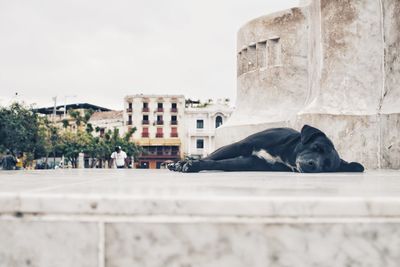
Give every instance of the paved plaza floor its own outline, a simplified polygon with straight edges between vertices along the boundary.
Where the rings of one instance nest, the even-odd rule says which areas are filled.
[[[171,172],[167,170],[153,170],[73,169],[71,170],[22,171],[4,171],[0,173],[0,213],[24,212],[31,213],[83,214],[146,215],[151,214],[233,216],[348,216],[400,216],[400,172],[387,170],[381,171],[368,171],[364,173],[299,174],[295,173],[249,172],[205,172],[190,174]]]

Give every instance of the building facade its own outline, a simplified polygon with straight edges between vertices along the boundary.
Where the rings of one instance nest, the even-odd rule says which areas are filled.
[[[136,131],[132,137],[133,141],[143,147],[143,152],[137,161],[136,167],[141,168],[148,168],[152,169],[159,168],[164,161],[176,161],[182,158],[183,154],[181,137],[182,138],[184,134],[183,116],[184,118],[185,99],[183,95],[149,95],[137,94],[124,97],[124,125],[126,133],[131,127],[136,127]]]
[[[106,112],[113,112],[112,110],[107,108],[88,103],[75,103],[73,104],[64,105],[60,105],[53,107],[46,107],[34,109],[34,111],[42,115],[47,117],[51,121],[52,121],[60,128],[64,128],[72,131],[76,131],[80,128],[81,130],[83,125],[82,123],[79,127],[76,123],[77,119],[71,116],[71,112],[77,112],[81,118],[84,118],[89,111],[89,115],[91,113],[90,120],[94,114],[100,114]],[[102,116],[101,114],[96,116]]]
[[[226,122],[234,109],[227,104],[219,101],[214,104],[202,104],[191,106],[187,106],[185,110],[185,131],[186,131],[184,143],[184,155],[189,157],[198,158],[205,157],[215,150],[215,135],[216,129]]]
[[[123,136],[125,133],[124,120],[123,115],[123,111],[106,111],[102,112],[94,112],[91,117],[89,121],[89,122],[92,126],[94,130],[92,134],[95,136],[99,136],[102,137],[106,132],[110,130],[113,131],[114,129],[118,129],[120,135]]]

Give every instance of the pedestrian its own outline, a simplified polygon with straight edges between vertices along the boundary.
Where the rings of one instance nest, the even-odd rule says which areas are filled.
[[[125,168],[127,165],[127,155],[122,149],[120,146],[116,146],[115,149],[115,150],[111,155],[111,166],[115,166],[117,168]]]
[[[6,155],[1,159],[0,164],[1,165],[3,170],[14,170],[17,162],[17,159],[12,155],[11,151],[7,150],[6,153]]]
[[[23,154],[21,151],[19,154],[18,152],[17,160],[17,164],[16,162],[15,169],[18,170],[22,170],[24,166],[23,165],[24,160],[23,155]]]

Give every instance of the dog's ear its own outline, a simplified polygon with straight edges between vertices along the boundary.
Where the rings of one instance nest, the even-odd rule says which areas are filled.
[[[362,164],[355,162],[351,162],[349,163],[341,159],[340,164],[338,171],[339,172],[364,172],[364,168]]]
[[[311,141],[311,140],[317,136],[326,136],[323,132],[316,128],[312,127],[308,125],[304,125],[301,130],[301,140],[302,144],[306,144]]]

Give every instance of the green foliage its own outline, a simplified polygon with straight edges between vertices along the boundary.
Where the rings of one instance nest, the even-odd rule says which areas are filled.
[[[74,132],[68,131],[64,131],[61,135],[59,146],[60,151],[64,156],[67,161],[71,163],[74,168],[77,168],[79,153],[85,152],[91,141],[91,136],[87,132],[81,131]]]
[[[25,152],[37,153],[42,150],[41,143],[40,127],[38,115],[30,109],[19,103],[14,103],[7,107],[0,107],[0,150],[4,151],[7,149],[14,153],[21,152]]]
[[[94,130],[93,125],[88,122],[93,113],[92,109],[85,112],[83,117],[79,111],[73,110],[69,112],[70,116],[74,119],[78,127],[77,131],[68,130],[68,120],[62,120],[63,128],[59,128],[45,117],[41,117],[29,108],[17,103],[15,103],[8,107],[0,107],[0,152],[7,149],[11,151],[15,154],[19,152],[24,152],[28,161],[38,158],[45,157],[47,164],[47,159],[51,156],[55,157],[62,155],[73,167],[77,167],[79,154],[83,152],[91,158],[93,163],[92,168],[99,162],[103,162],[109,160],[115,146],[121,146],[128,156],[138,157],[141,152],[141,148],[137,146],[130,140],[136,128],[131,129],[128,133],[121,137],[117,129],[107,131],[103,137],[94,137],[91,133],[100,131],[99,126]]]
[[[63,119],[62,122],[64,130],[65,129],[69,127],[70,125],[69,126],[69,121],[67,119]]]
[[[106,161],[110,160],[111,153],[113,152],[116,146],[121,146],[122,150],[126,152],[128,157],[132,157],[137,158],[142,151],[141,147],[130,141],[131,137],[136,130],[136,128],[133,128],[121,138],[118,129],[109,130],[105,133],[104,138],[100,137],[95,137],[91,136],[90,141],[86,147],[84,152],[91,157],[94,162],[102,161]]]

